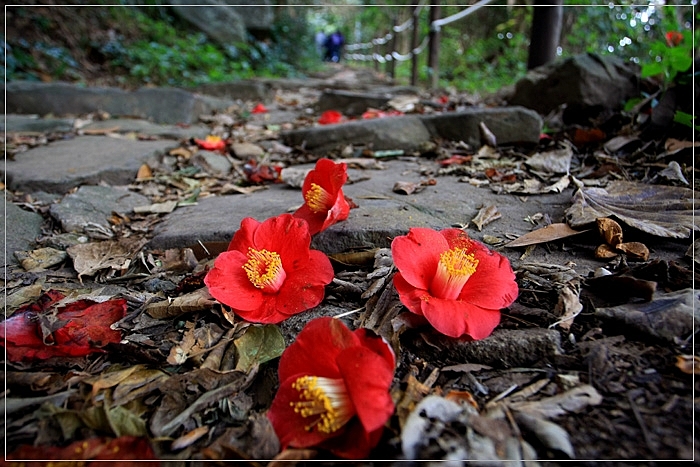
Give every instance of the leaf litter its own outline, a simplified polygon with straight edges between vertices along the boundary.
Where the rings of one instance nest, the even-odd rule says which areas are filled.
[[[534,150],[500,147],[486,126],[481,129],[485,145],[475,151],[462,144],[439,142],[449,156],[434,161],[434,176],[460,176],[462,181],[500,193],[546,196],[577,184],[566,217],[515,239],[505,246],[549,248],[590,242],[589,227],[606,224],[599,238],[613,253],[595,277],[580,277],[571,264],[522,262],[515,268],[520,292],[519,300],[503,313],[501,326],[490,339],[473,343],[457,342],[432,335],[421,320],[406,314],[391,282],[395,270],[389,249],[334,254],[336,277],[323,304],[311,314],[341,314],[346,322],[370,329],[389,341],[399,361],[391,391],[397,407],[380,448],[394,458],[516,460],[673,456],[683,456],[690,426],[684,417],[692,410],[688,383],[678,375],[695,373],[696,357],[689,355],[697,302],[692,271],[682,263],[655,258],[653,247],[636,254],[636,230],[659,237],[686,239],[694,229],[692,202],[696,194],[684,184],[688,171],[681,165],[646,166],[659,177],[636,175],[633,164],[594,150],[597,144],[609,153],[643,155],[635,137],[607,137],[599,131],[563,132]],[[4,346],[20,345],[9,336],[11,319],[22,320],[31,306],[34,350],[7,354],[38,357],[31,362],[8,361],[6,439],[15,449],[13,459],[32,458],[38,453],[60,459],[74,458],[75,446],[89,446],[89,459],[101,459],[117,445],[140,459],[276,459],[315,460],[325,455],[315,449],[279,451],[278,440],[264,414],[276,392],[276,361],[301,325],[261,326],[243,322],[209,296],[201,281],[215,256],[194,248],[148,251],[143,239],[166,213],[204,197],[234,192],[250,195],[280,180],[299,187],[304,175],[292,173],[295,165],[315,160],[301,148],[288,148],[278,142],[279,129],[314,124],[308,117],[277,126],[254,120],[247,108],[204,118],[210,124],[219,162],[231,164],[228,172],[215,174],[211,164],[195,165],[198,141],[190,140],[139,171],[130,188],[153,201],[112,226],[106,238],[64,247],[69,258],[30,251],[24,258],[38,258],[5,282],[8,299],[3,337]],[[78,307],[78,317],[92,307],[108,307],[117,302],[123,311],[98,321],[100,313],[92,311],[81,328],[92,337],[64,345],[61,335],[72,328],[61,307]],[[52,285],[74,281],[91,290],[104,282],[124,285],[88,303],[89,292],[78,288],[66,304],[55,298],[33,305]],[[501,216],[496,205],[488,205],[472,221],[479,231]],[[436,179],[400,185],[399,192],[416,195]],[[663,158],[688,148],[689,142],[668,139]],[[422,108],[409,98],[392,103],[403,112],[418,112]],[[375,157],[358,157],[353,164],[366,169],[380,168]],[[606,443],[592,436],[612,436],[611,425],[630,437]],[[88,356],[65,356],[65,345],[73,345]],[[654,425],[653,413],[680,423]],[[404,151],[390,152],[389,157],[409,157]],[[616,175],[626,171],[632,180],[617,180]]]

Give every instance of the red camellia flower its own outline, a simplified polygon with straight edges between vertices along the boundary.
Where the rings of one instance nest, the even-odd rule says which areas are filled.
[[[352,459],[365,458],[380,439],[384,425],[394,411],[394,405],[389,393],[395,366],[395,356],[389,345],[380,337],[365,329],[351,331],[339,320],[327,316],[310,321],[296,339],[282,354],[278,370],[280,387],[267,415],[279,438],[283,449],[288,447],[303,448],[314,446],[328,450],[340,457]]]
[[[204,140],[200,139],[194,139],[195,143],[201,148],[207,150],[215,151],[216,150],[222,150],[226,148],[226,143],[220,136],[208,135]]]
[[[311,236],[306,222],[287,213],[260,223],[251,217],[243,219],[239,230],[234,234],[227,251],[220,254],[204,280],[210,294],[220,302],[229,306],[242,318],[251,322],[271,324],[277,323],[293,315],[314,307],[322,301],[326,285],[332,281],[334,274],[330,261],[324,253],[310,249]]]
[[[665,36],[667,45],[670,47],[679,46],[683,39],[683,34],[677,31],[668,31]]]
[[[489,336],[500,320],[500,309],[509,306],[517,298],[518,290],[514,274],[507,259],[478,242],[468,238],[467,234],[459,229],[447,229],[439,232],[426,228],[411,228],[408,235],[395,238],[391,246],[394,262],[399,271],[394,277],[394,284],[402,303],[413,313],[424,316],[436,330],[450,337],[466,336],[476,340]]]
[[[252,109],[251,113],[254,114],[266,113],[269,111],[268,110],[263,104],[259,103]]]
[[[333,110],[328,110],[323,112],[320,117],[318,121],[319,124],[324,125],[331,124],[335,124],[341,122],[343,116],[340,112]]]
[[[307,174],[302,187],[302,192],[305,202],[293,215],[308,222],[310,234],[313,235],[340,221],[348,219],[350,207],[341,188],[347,179],[347,164],[334,162],[325,158],[317,161],[315,168]]]

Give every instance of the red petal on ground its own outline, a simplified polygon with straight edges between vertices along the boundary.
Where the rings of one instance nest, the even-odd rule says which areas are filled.
[[[109,343],[118,343],[121,339],[121,332],[110,329],[111,325],[125,316],[127,305],[125,299],[115,299],[100,303],[87,300],[82,300],[68,304],[57,311],[54,322],[59,328],[54,330],[51,336],[53,345],[45,344],[39,324],[41,317],[34,311],[17,312],[2,324],[0,334],[2,345],[6,347],[8,359],[14,361],[60,357],[82,356],[102,350],[99,349]]]
[[[226,148],[226,142],[222,138],[213,136],[208,136],[205,140],[195,138],[194,141],[201,149],[209,150],[213,151],[218,150],[222,150]]]
[[[266,113],[269,111],[268,110],[263,104],[259,103],[252,109],[251,113],[254,114]]]
[[[289,214],[283,214],[276,217],[270,218],[261,223],[254,233],[252,247],[258,250],[265,249],[279,254],[285,271],[289,275],[296,269],[308,262],[311,239],[306,222]]]
[[[285,351],[281,357],[278,370],[280,382],[285,380],[296,374],[310,375],[331,378],[339,378],[340,374],[336,361],[338,354],[347,347],[359,346],[359,339],[339,320],[328,317],[321,317],[311,321],[304,327],[295,340]]]
[[[254,246],[254,236],[255,232],[261,223],[255,219],[250,217],[242,219],[239,229],[235,233],[228,247],[228,251],[236,250],[246,254],[249,246]]]
[[[123,436],[115,439],[101,438],[91,438],[86,440],[76,441],[65,447],[43,446],[32,446],[24,445],[8,455],[7,460],[30,460],[34,459],[46,461],[68,461],[72,460],[95,461],[116,460],[120,466],[137,467],[151,467],[157,459],[147,439],[130,436]],[[53,463],[38,462],[21,462],[25,467],[46,466]],[[89,467],[94,467],[107,464],[99,462],[81,462],[80,464]]]
[[[393,413],[394,405],[389,392],[390,385],[393,379],[394,367],[380,355],[365,347],[353,347],[340,352],[337,359],[338,366],[346,385],[348,394],[354,405],[357,415],[366,431],[370,432],[381,428]]]
[[[424,316],[437,331],[450,337],[460,337],[467,335],[475,340],[482,339],[489,336],[500,321],[500,311],[484,309],[459,300],[445,300],[432,297],[429,301],[423,302],[422,307]]]
[[[518,296],[518,287],[508,259],[496,252],[490,250],[479,242],[473,241],[471,251],[479,262],[475,271],[463,288],[458,299],[481,308],[499,310],[512,304]]]
[[[319,124],[324,125],[331,124],[335,124],[341,122],[343,116],[340,112],[333,110],[329,110],[322,113],[318,121]]]
[[[303,267],[289,272],[286,279],[279,292],[277,302],[277,310],[287,315],[295,314],[314,307],[321,303],[325,294],[325,287],[333,280],[334,272],[329,259],[324,253],[311,249],[307,263]]]
[[[220,302],[237,310],[252,311],[260,308],[264,300],[262,290],[253,286],[242,266],[249,260],[243,252],[234,250],[221,253],[216,259],[213,268],[209,271],[204,280],[210,294]]]
[[[428,290],[435,274],[441,253],[449,249],[448,243],[444,236],[430,228],[411,228],[406,236],[396,237],[392,242],[391,248],[394,261],[404,280],[415,287]]]

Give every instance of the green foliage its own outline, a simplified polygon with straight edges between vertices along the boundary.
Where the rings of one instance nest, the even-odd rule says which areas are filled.
[[[664,79],[664,83],[669,83],[673,81],[678,73],[687,71],[692,65],[692,31],[685,31],[682,35],[682,39],[679,44],[675,45],[666,41],[658,40],[652,43],[649,50],[649,55],[652,61],[642,64],[641,77],[648,77],[658,75],[662,75]]]

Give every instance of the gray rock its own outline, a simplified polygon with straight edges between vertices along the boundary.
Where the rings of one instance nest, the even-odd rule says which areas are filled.
[[[199,124],[185,127],[173,125],[168,125],[153,123],[145,120],[137,119],[117,118],[93,122],[81,128],[83,130],[98,130],[115,129],[114,131],[120,133],[125,133],[132,132],[140,134],[174,139],[205,138],[209,133],[209,127]]]
[[[376,150],[401,149],[409,151],[416,150],[433,138],[461,141],[477,146],[481,143],[480,123],[484,122],[496,137],[499,144],[526,143],[538,143],[543,122],[536,112],[520,107],[505,107],[503,108],[475,108],[460,112],[453,112],[435,115],[393,117],[306,128],[290,131],[282,135],[287,146],[304,145],[305,149],[315,153],[321,153],[341,148],[349,144],[369,145]]]
[[[612,56],[600,56],[593,54],[580,54],[533,69],[523,78],[516,83],[514,93],[507,101],[513,105],[521,105],[537,111],[542,114],[546,114],[563,104],[567,104],[564,117],[565,122],[584,123],[588,117],[597,115],[602,109],[621,109],[626,99],[639,95],[638,83],[638,66]]]
[[[61,202],[51,205],[49,211],[52,217],[59,222],[65,232],[83,232],[84,226],[90,223],[96,224],[109,230],[110,226],[108,219],[112,212],[123,213],[129,213],[135,206],[151,204],[149,199],[139,194],[131,192],[124,188],[101,186],[81,186],[76,192],[65,196]]]
[[[235,8],[223,6],[223,3],[215,0],[200,0],[197,6],[192,5],[190,1],[186,0],[170,0],[173,10],[178,16],[192,24],[207,35],[211,39],[223,46],[227,46],[237,42],[246,42],[246,28],[243,18]]]
[[[43,221],[43,217],[37,213],[26,211],[9,201],[0,203],[0,226],[6,233],[6,241],[4,245],[5,258],[3,264],[18,263],[13,252],[31,250],[36,246],[35,239],[41,235],[41,228]]]
[[[6,103],[8,112],[21,114],[58,115],[76,115],[99,111],[103,111],[115,116],[128,116],[149,119],[161,123],[195,123],[200,115],[210,113],[216,110],[222,110],[232,105],[232,101],[213,97],[200,95],[174,88],[144,88],[134,91],[126,91],[116,88],[105,87],[83,88],[72,84],[59,82],[47,83],[19,81],[7,83]]]
[[[463,111],[424,116],[420,118],[432,136],[454,141],[463,141],[475,147],[482,145],[479,125],[482,121],[495,136],[499,145],[505,144],[526,143],[534,144],[538,142],[542,127],[542,120],[536,112],[522,107],[509,107],[483,108],[475,107]]]
[[[184,89],[186,90],[220,98],[232,100],[255,101],[262,101],[267,102],[271,100],[273,96],[271,88],[264,83],[256,80],[240,80],[238,81],[219,83],[211,83],[200,85],[190,89]]]
[[[102,181],[114,185],[125,185],[133,181],[141,165],[157,155],[177,145],[171,141],[139,141],[93,136],[85,136],[55,142],[17,154],[14,160],[6,162],[5,170],[8,186],[12,190],[19,190],[27,192],[40,191],[55,193],[64,193],[77,186],[84,184],[97,184]]]
[[[487,338],[477,341],[464,341],[447,337],[437,333],[426,334],[425,338],[429,341],[429,345],[421,338],[414,340],[417,347],[427,350],[440,347],[447,362],[467,362],[487,365],[497,368],[528,367],[543,359],[553,359],[562,353],[559,331],[551,329],[534,328],[530,329],[497,329]]]
[[[0,122],[0,131],[5,132],[68,132],[73,131],[74,119],[64,118],[40,118],[36,115],[22,115],[11,114],[6,115],[7,123],[5,127],[5,121]]]
[[[369,107],[376,108],[383,108],[392,97],[373,94],[366,94],[354,92],[337,90],[325,90],[322,94],[318,102],[318,110],[321,112],[328,110],[336,110],[347,116],[358,116],[365,112]]]
[[[368,120],[298,129],[282,134],[285,144],[293,147],[304,145],[306,150],[316,153],[322,153],[342,148],[349,144],[360,144],[369,146],[376,150],[402,149],[409,151],[417,149],[423,144],[431,139],[431,134],[418,116],[406,116]]]
[[[208,173],[215,176],[224,176],[230,173],[232,166],[231,162],[224,156],[218,153],[212,151],[200,150],[193,157],[193,163]]]

